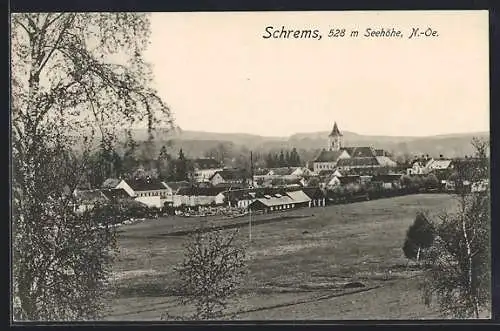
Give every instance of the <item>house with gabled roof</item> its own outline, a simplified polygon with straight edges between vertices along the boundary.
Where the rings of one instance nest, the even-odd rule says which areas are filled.
[[[101,186],[101,188],[106,189],[122,189],[126,191],[130,196],[135,197],[135,193],[134,191],[126,181],[122,179],[113,178],[109,178],[105,180]]]
[[[213,158],[199,158],[191,160],[194,170],[194,177],[195,181],[200,182],[208,182],[210,178],[218,171],[222,171],[224,168],[222,164]]]
[[[103,189],[84,189],[86,190],[76,189],[74,190],[73,195],[76,201],[75,211],[82,212],[90,210],[99,204],[101,205],[113,202],[133,201],[133,199],[125,190],[120,188],[114,189],[105,188]]]
[[[138,178],[130,180],[114,179],[110,178],[105,181],[102,186],[103,189],[118,189],[120,188],[124,190],[132,197],[136,200],[150,207],[162,208],[168,197],[169,190],[165,183],[157,179],[147,177],[145,178]]]
[[[260,210],[265,212],[269,212],[286,210],[301,207],[305,207],[309,205],[311,198],[301,190],[292,190],[283,192],[271,194],[266,194],[262,197],[257,197],[248,207],[252,210]]]
[[[450,159],[439,158],[441,159],[432,159],[426,164],[426,168],[427,168],[429,172],[436,170],[440,170],[453,169],[453,161]]]
[[[250,181],[251,175],[246,170],[242,169],[224,169],[214,173],[209,179],[210,183],[214,186],[216,186],[219,184],[241,184],[246,181]]]
[[[183,187],[176,192],[173,197],[173,206],[176,207],[184,206],[191,207],[201,206],[216,205],[220,205],[224,203],[224,196],[223,192],[227,190],[226,188],[214,187]]]

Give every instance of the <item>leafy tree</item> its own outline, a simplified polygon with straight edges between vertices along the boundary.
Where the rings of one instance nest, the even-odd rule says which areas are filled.
[[[175,165],[175,176],[177,181],[187,180],[188,178],[188,164],[182,149],[180,149]]]
[[[185,244],[185,257],[183,262],[176,270],[180,280],[180,287],[183,294],[180,300],[182,304],[194,304],[196,310],[191,319],[198,320],[206,320],[221,319],[230,301],[237,293],[247,271],[245,248],[236,242],[237,231],[227,233],[220,230],[214,230],[201,228],[195,234],[191,236]]]
[[[283,150],[281,150],[279,156],[278,165],[279,167],[283,167],[286,166],[286,162],[285,157]]]
[[[166,146],[162,146],[159,153],[157,160],[156,167],[158,170],[158,174],[161,179],[167,180],[171,180],[175,179],[175,175],[173,172],[175,171],[174,167],[174,163],[171,156],[168,152]]]
[[[300,166],[301,164],[300,156],[297,151],[296,148],[293,148],[291,154],[291,158],[292,166]]]
[[[131,133],[127,131],[127,136],[125,141],[124,146],[125,151],[124,152],[122,165],[123,167],[123,172],[130,175],[137,167],[139,165],[139,161],[137,155],[138,144],[133,138]]]
[[[269,168],[273,168],[274,166],[274,162],[273,158],[272,153],[268,153],[266,157],[266,167]]]
[[[418,263],[421,258],[421,254],[422,250],[430,248],[433,243],[434,239],[434,226],[428,219],[424,212],[418,212],[413,224],[409,228],[406,234],[406,237],[403,249],[405,256],[409,259],[415,259]]]
[[[95,319],[100,315],[102,298],[112,255],[114,233],[95,225],[96,221],[102,224],[113,223],[119,214],[106,209],[95,208],[84,214],[76,213],[74,199],[70,193],[78,186],[87,169],[91,150],[99,146],[99,142],[112,142],[118,131],[128,128],[134,124],[146,124],[150,132],[156,124],[171,124],[170,110],[149,86],[151,74],[141,55],[146,46],[149,33],[148,14],[130,13],[21,13],[11,15],[11,58],[12,88],[11,121],[13,198],[12,205],[13,267],[12,289],[16,320],[50,320]]]

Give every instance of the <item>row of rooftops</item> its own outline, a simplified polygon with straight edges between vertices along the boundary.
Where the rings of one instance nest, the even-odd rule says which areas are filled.
[[[199,187],[185,186],[190,184],[186,182],[171,182],[167,183],[163,183],[173,189],[176,188],[174,194],[180,196],[215,196],[222,193],[231,201],[247,199],[249,200],[279,198],[292,195],[297,196],[304,195],[311,199],[319,199],[324,197],[323,191],[318,187],[303,187],[299,188],[293,187],[272,187],[250,188],[241,188],[235,189],[219,187]],[[88,201],[104,201],[114,199],[129,199],[131,198],[125,190],[120,188],[103,188],[94,190],[79,190],[75,191],[75,195],[80,199]],[[382,174],[384,175],[364,176],[355,175],[343,176],[336,176],[342,185],[360,182],[363,177],[370,177],[371,181],[388,182],[393,182],[401,178],[402,174]],[[292,193],[294,192],[303,192],[301,193]],[[297,198],[295,201],[301,200]]]

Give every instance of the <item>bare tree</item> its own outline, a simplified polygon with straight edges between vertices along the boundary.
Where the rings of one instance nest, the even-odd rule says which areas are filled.
[[[443,313],[460,318],[479,317],[482,310],[489,309],[491,296],[490,279],[491,270],[490,261],[490,202],[489,189],[484,191],[476,192],[461,191],[458,196],[458,211],[454,213],[447,213],[442,216],[440,221],[436,226],[436,239],[431,250],[430,258],[432,262],[426,274],[426,279],[424,283],[424,296],[426,303],[431,304],[431,299],[436,297]],[[467,166],[475,168],[462,172],[470,174],[471,181],[484,176],[488,173],[488,158],[486,154],[486,144],[474,139],[473,144],[477,151],[476,155],[480,163],[468,163]]]
[[[82,214],[76,213],[72,196],[62,192],[72,192],[78,185],[86,170],[91,149],[114,142],[117,131],[142,122],[152,131],[154,125],[171,124],[170,110],[149,86],[151,74],[141,55],[146,46],[149,33],[149,20],[147,15],[134,13],[25,13],[11,15],[12,131],[12,176],[13,292],[16,320],[44,320],[97,319],[101,312],[100,302],[112,255],[113,234],[102,226],[114,221],[120,215],[108,206],[95,208]]]
[[[231,299],[235,297],[247,271],[246,265],[245,248],[235,241],[238,231],[226,232],[219,230],[209,230],[202,228],[186,241],[185,250],[185,259],[176,270],[180,278],[180,286],[182,294],[181,303],[186,305],[193,304],[195,308],[195,312],[191,319],[200,320],[210,320],[222,318]]]

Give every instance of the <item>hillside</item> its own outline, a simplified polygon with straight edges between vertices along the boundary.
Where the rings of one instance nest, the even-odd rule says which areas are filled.
[[[288,137],[268,137],[250,134],[205,132],[199,131],[187,131],[179,130],[159,131],[155,134],[155,149],[159,150],[163,145],[170,145],[170,150],[174,152],[182,148],[186,154],[192,157],[203,156],[208,150],[216,148],[222,144],[226,150],[242,150],[247,151],[252,150],[262,153],[284,149],[296,148],[303,153],[307,152],[306,158],[310,158],[317,150],[326,147],[328,132],[298,133]],[[345,131],[344,136],[345,146],[371,146],[388,150],[396,155],[411,154],[428,154],[434,156],[444,155],[448,157],[461,156],[474,153],[470,142],[473,137],[489,138],[489,132],[484,132],[442,135],[424,137],[386,136],[377,136],[363,135]],[[147,139],[147,132],[143,130],[135,130],[133,135],[136,140],[143,141]]]

